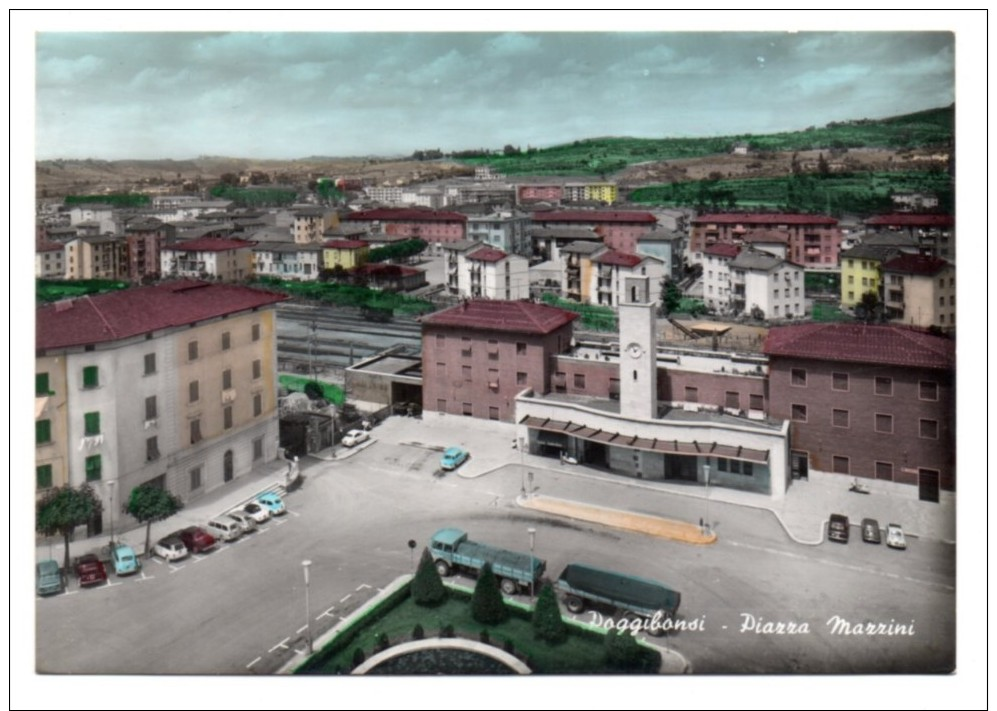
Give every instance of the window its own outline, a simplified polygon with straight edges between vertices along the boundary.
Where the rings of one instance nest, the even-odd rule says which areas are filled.
[[[832,469],[834,473],[846,474],[850,474],[850,462],[848,457],[840,456],[832,456]]]
[[[854,285],[854,277],[853,275],[849,275],[847,280],[847,284],[850,285]]]
[[[231,406],[227,406],[223,408],[223,413],[224,429],[230,429],[233,425],[233,415]]]
[[[559,371],[555,371],[553,378],[553,383],[555,392],[563,393],[566,392],[566,373]]]
[[[574,387],[580,389],[585,389],[585,374],[576,373],[574,376]]]
[[[264,438],[260,437],[253,440],[253,461],[258,461],[262,459],[264,455],[263,448],[263,439]]]
[[[188,342],[188,360],[191,361],[197,360],[198,356],[198,342],[195,340]]]
[[[83,369],[83,388],[95,388],[99,386],[98,366],[88,366]]]
[[[472,403],[463,402],[462,405],[462,411],[464,416],[473,416],[473,407]]]
[[[791,421],[806,422],[807,420],[807,406],[802,404],[791,404]]]
[[[750,394],[749,397],[749,409],[759,411],[764,411],[764,396],[756,394]]]
[[[158,459],[160,455],[158,447],[158,438],[154,436],[147,438],[146,444],[147,456],[147,461],[152,461]]]
[[[892,378],[888,377],[875,377],[875,394],[883,396],[892,396],[892,391],[893,387]]]
[[[686,386],[684,389],[685,397],[685,401],[694,403],[698,401],[698,388],[696,387]]]
[[[804,387],[807,385],[807,372],[805,369],[797,368],[791,368],[791,385],[795,386]]]
[[[463,380],[466,381],[472,381],[472,373],[471,366],[467,365],[463,365],[461,368]]]
[[[517,385],[525,385],[527,382],[527,373],[522,371],[518,371],[516,377]]]
[[[36,373],[36,395],[51,395],[49,383],[49,374],[47,373]]]
[[[91,412],[84,415],[84,424],[85,436],[90,436],[99,435],[101,431],[100,424],[100,412]]]
[[[446,338],[444,334],[436,334],[436,342],[438,346],[442,346],[445,342]]]
[[[446,400],[441,398],[437,400],[437,404],[436,409],[440,412],[446,412]]]
[[[149,353],[144,356],[144,375],[148,376],[156,373],[156,353]]]
[[[726,391],[725,396],[725,407],[735,409],[739,409],[740,405],[740,400],[739,393],[735,391]]]
[[[889,434],[893,433],[893,416],[889,414],[883,414],[877,413],[875,416],[875,431],[878,433],[885,433]]]
[[[527,344],[523,342],[516,342],[516,351],[517,355],[526,355],[527,351]]]
[[[832,374],[832,390],[841,391],[849,391],[849,377],[847,373],[840,373],[836,372]]]
[[[262,414],[263,407],[262,406],[262,393],[257,393],[253,395],[253,416],[256,417]]]
[[[845,428],[849,427],[849,411],[842,409],[832,409],[832,426],[841,428]]]
[[[222,374],[222,389],[227,390],[232,388],[232,373],[231,369],[225,369]]]
[[[199,381],[195,380],[189,383],[189,403],[196,403],[199,399]]]
[[[202,475],[202,470],[200,466],[190,469],[190,489],[193,490],[200,488],[202,484],[201,473]]]
[[[938,439],[938,423],[936,420],[926,419],[919,419],[919,434],[920,438],[929,439]]]
[[[885,462],[877,461],[875,464],[875,474],[877,479],[889,480],[893,481],[893,464],[890,462]]]
[[[157,405],[157,400],[156,396],[150,396],[145,399],[145,420],[147,421],[156,419],[158,410]]]
[[[928,381],[919,381],[919,397],[921,400],[934,401],[938,401],[938,385],[936,382]]]
[[[488,369],[488,386],[491,388],[498,388],[499,380],[499,374],[497,369]]]
[[[262,377],[262,365],[261,360],[254,360],[252,364],[252,377],[255,381]]]
[[[40,489],[50,488],[52,485],[52,465],[48,464],[44,465],[40,465],[36,467],[36,487]]]
[[[260,340],[260,324],[253,324],[251,328],[251,338],[254,342]]]
[[[85,469],[86,481],[96,481],[101,479],[102,473],[102,464],[101,455],[95,455],[86,457],[85,462]]]
[[[197,444],[202,438],[200,424],[200,419],[194,419],[190,421],[190,436],[191,444]]]
[[[489,419],[494,420],[499,420],[499,411],[498,407],[490,406],[489,409]]]
[[[36,444],[48,444],[51,440],[51,421],[47,419],[36,421]]]
[[[230,332],[226,331],[221,334],[221,350],[225,351],[231,349],[231,341]]]

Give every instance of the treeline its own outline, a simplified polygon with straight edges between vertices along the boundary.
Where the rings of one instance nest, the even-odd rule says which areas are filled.
[[[423,252],[428,246],[427,242],[418,238],[415,238],[373,249],[369,253],[367,262],[378,263],[393,260],[403,260],[417,255]]]
[[[118,208],[129,208],[144,207],[151,204],[151,199],[148,195],[137,193],[113,193],[111,194],[79,195],[67,195],[64,199],[65,204],[69,206],[90,203],[108,204]]]

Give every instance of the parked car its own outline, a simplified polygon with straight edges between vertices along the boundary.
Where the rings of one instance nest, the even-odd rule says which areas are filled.
[[[209,550],[216,545],[216,539],[203,528],[196,526],[192,526],[179,531],[177,534],[188,550],[192,553],[200,553],[204,551]]]
[[[111,559],[116,574],[120,576],[132,574],[138,572],[141,567],[141,563],[133,550],[129,545],[123,544],[118,544],[111,549]]]
[[[864,542],[875,544],[881,544],[881,534],[878,522],[876,519],[868,518],[864,518],[861,523],[862,538]]]
[[[445,470],[453,470],[457,468],[469,458],[469,452],[459,447],[451,447],[446,449],[441,460],[441,468]]]
[[[248,533],[256,531],[257,527],[257,521],[249,514],[242,510],[236,510],[228,513],[226,516],[236,522],[240,527],[243,533]]]
[[[226,516],[226,517],[212,519],[207,522],[206,527],[207,531],[217,539],[229,542],[237,540],[243,533],[241,525],[234,520]]]
[[[179,536],[173,535],[159,540],[153,548],[154,555],[170,562],[182,559],[189,555],[189,551]]]
[[[271,517],[270,509],[258,502],[254,501],[245,504],[241,510],[254,519],[258,523],[262,523],[268,521]]]
[[[268,492],[257,496],[257,502],[268,509],[272,515],[281,515],[286,513],[286,507],[280,496],[272,492]]]
[[[905,536],[901,526],[899,524],[889,523],[886,528],[886,545],[889,547],[899,549],[906,549],[907,546]]]
[[[849,522],[848,517],[840,514],[831,514],[828,525],[828,539],[834,541],[847,544],[849,537]]]
[[[75,574],[81,587],[101,584],[107,580],[107,575],[104,564],[93,554],[86,554],[77,558],[74,568]]]
[[[355,429],[347,432],[342,439],[342,444],[347,447],[352,447],[362,443],[370,439],[369,433],[363,430]]]
[[[37,563],[36,568],[36,590],[39,595],[47,595],[61,593],[64,589],[64,578],[57,562],[51,559],[47,559]]]

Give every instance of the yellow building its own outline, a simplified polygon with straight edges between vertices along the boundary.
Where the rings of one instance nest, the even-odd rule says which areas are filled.
[[[618,193],[616,184],[612,183],[594,183],[585,185],[585,199],[602,202],[608,204],[614,204],[617,200]]]
[[[65,278],[70,280],[93,279],[123,279],[127,277],[127,248],[124,240],[114,236],[107,235],[103,236],[81,237],[70,241],[66,244],[64,257],[65,271]]]
[[[369,243],[359,240],[328,240],[323,246],[323,265],[325,269],[330,270],[340,267],[345,270],[361,266],[367,262],[369,254]]]
[[[41,356],[36,361],[36,384],[35,407],[36,437],[36,489],[39,495],[51,488],[68,484],[67,448],[68,444],[66,359],[61,356]]]
[[[841,273],[841,304],[847,308],[852,308],[859,304],[864,294],[871,292],[880,298],[882,284],[881,269],[883,262],[901,255],[900,250],[892,247],[860,245],[840,253]]]

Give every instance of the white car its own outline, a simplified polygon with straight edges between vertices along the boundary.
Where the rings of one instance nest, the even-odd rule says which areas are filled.
[[[256,501],[246,503],[241,510],[254,519],[258,523],[263,523],[267,521],[272,517],[269,508]]]
[[[886,533],[886,545],[889,547],[904,550],[907,546],[905,536],[901,526],[894,523],[887,524]]]
[[[244,533],[254,532],[257,528],[257,521],[249,514],[241,509],[237,509],[225,515],[236,522],[240,527]]]
[[[366,431],[354,429],[347,432],[342,440],[342,444],[347,447],[352,447],[369,440],[370,436]]]
[[[184,558],[190,553],[179,537],[175,536],[168,536],[158,541],[153,549],[153,553],[158,557],[170,562]]]

